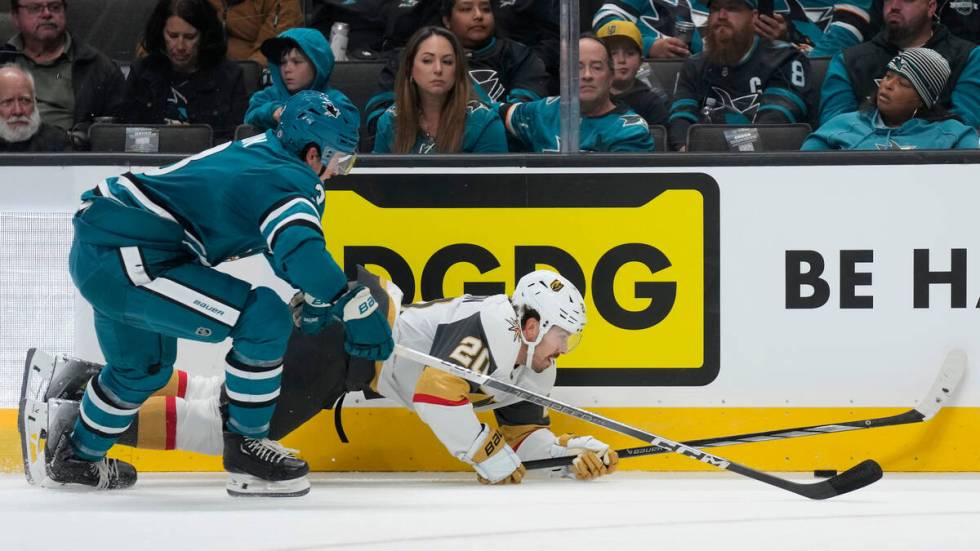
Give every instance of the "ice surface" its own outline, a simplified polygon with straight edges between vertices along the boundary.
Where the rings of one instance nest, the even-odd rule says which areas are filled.
[[[324,549],[460,550],[487,549],[495,551],[589,549],[594,551],[631,549],[808,550],[972,550],[980,550],[980,475],[886,474],[884,480],[854,493],[818,503],[729,473],[669,474],[626,472],[592,482],[542,478],[537,473],[520,486],[494,487],[478,485],[470,473],[379,474],[375,473],[313,474],[311,495],[301,498],[229,498],[224,491],[224,474],[143,474],[135,488],[117,493],[28,487],[22,475],[0,475],[0,550],[163,550],[300,551]],[[798,473],[786,476],[805,481],[813,479]]]

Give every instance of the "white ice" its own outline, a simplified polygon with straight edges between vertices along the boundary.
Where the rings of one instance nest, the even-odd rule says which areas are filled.
[[[190,551],[199,549],[241,551],[301,551],[325,549],[465,550],[482,549],[502,551],[586,549],[597,551],[630,549],[807,550],[835,551],[922,550],[980,550],[980,475],[886,474],[884,479],[865,489],[826,501],[812,501],[729,473],[665,474],[626,472],[591,483],[534,477],[519,486],[491,487],[476,484],[473,475],[461,473],[379,474],[375,473],[313,474],[311,495],[301,498],[229,498],[224,491],[224,474],[143,474],[134,489],[115,492],[33,488],[19,474],[0,475],[0,550]],[[803,481],[813,481],[798,473],[786,476]]]

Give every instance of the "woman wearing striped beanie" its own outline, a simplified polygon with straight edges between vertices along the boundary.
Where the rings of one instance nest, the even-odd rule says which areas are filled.
[[[928,48],[908,48],[889,61],[884,77],[880,80],[878,90],[859,111],[839,115],[831,119],[809,136],[802,146],[801,150],[858,149],[868,150],[980,148],[976,129],[965,125],[938,102],[950,76],[950,65],[942,55]]]

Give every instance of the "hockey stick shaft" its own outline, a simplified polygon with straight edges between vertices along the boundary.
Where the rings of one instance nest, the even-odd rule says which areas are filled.
[[[882,473],[879,465],[871,460],[867,460],[837,476],[820,482],[807,484],[794,482],[762,472],[686,445],[587,411],[505,382],[401,345],[396,345],[396,353],[400,356],[460,377],[476,384],[508,393],[521,399],[617,432],[634,437],[654,445],[721,469],[727,470],[812,499],[824,499],[859,489],[880,479]]]
[[[918,403],[917,407],[896,415],[837,423],[758,432],[738,435],[715,437],[684,442],[687,446],[699,448],[714,447],[756,442],[761,442],[843,432],[924,422],[932,418],[953,395],[964,375],[967,361],[965,353],[959,350],[952,350],[946,357],[934,382],[928,392]],[[526,469],[538,469],[559,467],[571,464],[576,456],[565,456],[554,458],[524,462]],[[671,451],[655,446],[643,446],[616,450],[620,457],[637,457],[664,453]]]
[[[824,434],[835,434],[841,432],[921,422],[925,419],[921,413],[913,409],[897,415],[887,417],[833,424],[794,428],[737,435],[707,438],[682,442],[684,445],[697,448],[712,448],[745,443],[760,442],[796,438]],[[576,456],[566,456],[554,458],[524,462],[526,469],[532,470],[570,465]],[[620,458],[662,454],[672,451],[655,446],[641,446],[616,450]]]

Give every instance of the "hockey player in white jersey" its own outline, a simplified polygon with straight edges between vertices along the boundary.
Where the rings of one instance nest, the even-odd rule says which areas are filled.
[[[453,456],[471,465],[483,483],[518,483],[524,477],[523,461],[571,455],[578,457],[562,474],[586,480],[614,472],[619,458],[608,445],[591,436],[557,435],[550,430],[550,418],[543,408],[504,393],[481,388],[465,380],[399,356],[392,356],[382,363],[350,357],[343,350],[343,324],[333,324],[314,337],[294,330],[287,349],[279,406],[271,421],[270,438],[281,439],[324,409],[330,409],[345,392],[360,390],[369,398],[383,396],[418,413]],[[399,307],[400,290],[361,270],[357,283],[369,287],[381,311],[389,311],[395,342],[540,393],[549,394],[556,379],[555,361],[578,344],[586,321],[583,297],[567,279],[549,270],[538,270],[521,278],[512,297],[467,295]],[[119,443],[144,448],[187,450],[216,455],[222,453],[222,378],[195,377],[176,370],[169,385],[149,400]],[[90,363],[62,369],[50,386],[51,402],[59,407],[49,423],[74,415],[71,399],[79,390],[68,374],[73,370],[98,369]],[[481,424],[475,412],[493,409],[498,427]],[[30,457],[24,456],[29,470]]]

